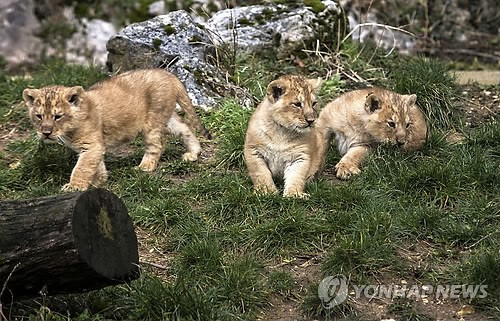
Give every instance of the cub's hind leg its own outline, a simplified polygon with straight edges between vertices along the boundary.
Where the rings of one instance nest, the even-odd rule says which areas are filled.
[[[188,125],[183,122],[181,117],[175,111],[170,118],[167,124],[167,131],[172,134],[176,136],[181,138],[187,150],[187,152],[183,154],[183,161],[196,161],[201,152],[201,147],[199,141],[192,131]]]
[[[102,160],[98,166],[92,182],[92,186],[97,187],[101,186],[106,182],[108,178],[108,174],[106,169],[105,166],[104,160]]]
[[[157,168],[160,158],[164,150],[165,131],[161,127],[165,126],[157,126],[144,131],[143,133],[145,148],[146,150],[142,160],[138,167],[142,170],[147,172],[153,171]]]

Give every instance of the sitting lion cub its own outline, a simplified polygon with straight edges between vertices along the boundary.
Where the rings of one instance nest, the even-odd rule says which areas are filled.
[[[327,104],[321,112],[317,122],[316,127],[322,137],[323,144],[322,155],[326,152],[333,133],[335,136],[338,150],[343,156],[336,166],[336,176],[341,179],[347,179],[360,172],[360,165],[371,147],[377,144],[384,143],[396,144],[406,150],[417,150],[422,148],[426,142],[427,129],[424,117],[416,104],[416,95],[401,95],[386,89],[378,88],[369,88],[349,92],[342,95],[333,101]]]
[[[303,192],[306,181],[315,175],[321,166],[321,162],[318,158],[319,144],[319,137],[312,128],[317,117],[315,93],[320,84],[321,79],[307,79],[301,76],[291,75],[284,75],[270,83],[267,88],[267,95],[253,113],[248,126],[244,147],[244,155],[249,174],[252,180],[255,190],[262,193],[275,193],[277,189],[273,179],[284,180],[284,196],[305,198],[309,195]]]
[[[29,109],[29,115],[36,128],[39,138],[44,142],[59,142],[71,148],[79,153],[79,158],[71,174],[70,182],[62,187],[64,191],[84,190],[92,186],[97,186],[107,181],[107,173],[104,163],[104,155],[107,148],[117,146],[130,141],[139,133],[143,135],[146,152],[138,168],[147,171],[155,170],[164,149],[165,136],[167,132],[180,136],[187,148],[187,152],[183,155],[183,160],[196,161],[201,151],[200,144],[191,129],[193,125],[205,134],[207,133],[195,112],[184,86],[173,74],[161,69],[146,69],[127,72],[96,84],[86,91],[81,87],[48,86],[38,89],[24,89],[23,97]],[[185,112],[186,124],[175,111],[177,102]]]

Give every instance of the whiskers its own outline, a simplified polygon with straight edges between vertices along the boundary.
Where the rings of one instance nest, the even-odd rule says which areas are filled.
[[[57,141],[60,145],[71,146],[71,142],[69,138],[66,136],[62,135],[58,135],[57,137]]]
[[[304,133],[309,132],[312,128],[312,126],[301,124],[296,124],[293,126],[293,130],[296,132],[300,133]]]

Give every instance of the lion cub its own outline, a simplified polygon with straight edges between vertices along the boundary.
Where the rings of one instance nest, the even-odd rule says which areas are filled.
[[[305,183],[319,171],[322,162],[318,159],[319,137],[312,128],[317,118],[315,93],[320,84],[321,79],[307,79],[301,76],[291,75],[284,75],[273,81],[267,86],[267,95],[254,111],[248,126],[244,147],[244,155],[249,174],[252,180],[255,190],[262,193],[273,193],[277,191],[274,179],[284,180],[284,190],[283,195],[289,197],[299,197],[303,198],[308,196],[304,191]]]
[[[92,186],[97,186],[107,181],[107,173],[104,163],[104,155],[107,148],[114,147],[133,140],[140,132],[144,138],[145,152],[139,168],[145,171],[155,170],[164,149],[165,133],[172,133],[181,137],[187,149],[182,158],[187,161],[196,161],[201,151],[200,143],[191,130],[194,125],[206,135],[206,131],[201,123],[194,109],[184,86],[174,75],[162,69],[145,69],[127,72],[96,84],[86,91],[81,87],[48,86],[38,89],[24,89],[23,97],[29,109],[29,115],[36,128],[39,138],[45,143],[58,142],[67,146],[79,153],[79,158],[72,172],[69,183],[63,186],[63,191],[84,190]],[[185,123],[175,110],[177,102],[185,112]]]
[[[360,173],[360,165],[371,147],[377,144],[384,143],[396,144],[405,150],[417,150],[422,148],[425,144],[427,132],[426,122],[422,113],[416,105],[416,95],[402,95],[386,89],[378,88],[370,88],[366,89],[356,90],[344,94],[326,105],[321,112],[317,122],[316,127],[322,137],[324,149],[320,152],[324,157],[333,133],[335,136],[338,150],[343,156],[336,166],[336,176],[341,179],[348,179],[353,175]]]

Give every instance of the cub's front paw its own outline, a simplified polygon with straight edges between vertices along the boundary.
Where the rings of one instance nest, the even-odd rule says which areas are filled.
[[[139,169],[145,172],[152,172],[156,169],[157,165],[157,163],[153,161],[142,161],[138,166]]]
[[[298,198],[305,199],[309,199],[310,195],[309,194],[304,192],[300,192],[296,191],[297,192],[285,192],[283,196],[286,197]]]
[[[340,162],[335,166],[336,172],[336,177],[342,180],[346,180],[350,179],[353,175],[357,175],[361,172],[360,168],[356,165],[350,163]]]
[[[187,152],[183,154],[182,159],[185,161],[193,162],[197,161],[198,157],[199,156],[195,154],[190,152]]]
[[[83,191],[87,190],[89,186],[85,184],[80,184],[68,183],[64,185],[63,186],[61,189],[63,192],[68,192]]]
[[[257,194],[263,195],[272,194],[276,194],[278,191],[276,187],[274,186],[259,185],[254,187],[254,192]]]

